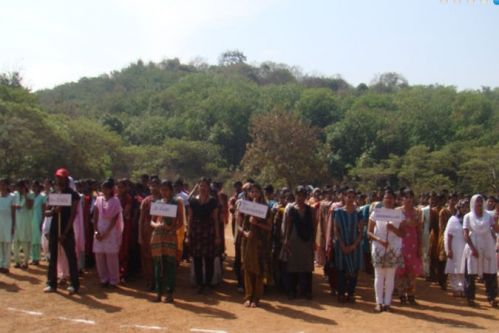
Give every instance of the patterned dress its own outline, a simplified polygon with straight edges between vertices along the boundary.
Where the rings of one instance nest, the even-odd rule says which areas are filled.
[[[351,214],[342,208],[340,208],[335,210],[334,219],[335,219],[336,229],[340,234],[335,235],[335,259],[336,269],[340,271],[345,271],[350,274],[355,274],[361,269],[362,261],[362,249],[360,245],[352,252],[345,254],[341,249],[340,236],[346,246],[354,244],[358,236],[359,232],[362,232],[362,214],[354,210]]]
[[[404,262],[404,266],[398,268],[396,273],[397,277],[404,276],[419,276],[423,274],[423,267],[422,258],[418,256],[418,247],[420,243],[419,236],[418,213],[420,212],[416,212],[416,214],[404,214],[406,219],[412,222],[405,224],[405,237],[402,238],[402,253]]]
[[[189,203],[192,211],[192,219],[189,232],[190,246],[191,255],[194,257],[203,257],[214,258],[216,253],[215,248],[215,226],[212,217],[212,213],[218,206],[217,198],[210,197],[206,203],[201,203],[198,198],[192,198]]]
[[[177,231],[183,224],[183,210],[181,207],[180,200],[173,199],[170,201],[165,203],[178,206],[177,213],[177,217],[173,218],[169,217],[155,217],[157,221],[162,220],[163,226],[153,229],[150,243],[152,258],[163,257],[170,257],[173,262],[176,262],[177,250]]]
[[[374,235],[383,240],[388,241],[389,244],[387,248],[386,248],[378,242],[372,242],[372,262],[374,267],[385,268],[395,268],[404,266],[404,260],[401,249],[402,249],[402,239],[393,233],[388,231],[387,226],[388,222],[381,221],[376,221],[376,210],[371,214],[370,219],[375,222]],[[389,222],[396,227],[400,227],[401,221],[397,221],[395,222]]]

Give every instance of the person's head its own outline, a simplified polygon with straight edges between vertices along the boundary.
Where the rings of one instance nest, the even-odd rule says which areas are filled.
[[[495,196],[491,195],[487,198],[486,207],[486,209],[490,211],[495,210],[498,199]]]
[[[265,190],[265,196],[270,199],[272,199],[274,195],[274,189],[273,185],[270,184],[266,186],[264,190]]]
[[[174,191],[177,193],[179,193],[183,191],[184,189],[184,183],[183,179],[179,177],[179,178],[176,179],[173,186],[174,186]]]
[[[285,188],[282,189],[278,191],[279,197],[278,195],[278,200],[281,205],[284,205],[286,203],[287,195],[289,191],[286,191],[284,190]]]
[[[233,187],[236,194],[238,194],[242,192],[242,187],[243,185],[241,181],[236,181],[235,183],[234,181]]]
[[[264,202],[265,200],[265,196],[261,186],[260,185],[255,183],[256,184],[252,184],[250,190],[250,197],[252,201],[259,202]]]
[[[295,200],[297,204],[301,205],[305,204],[305,202],[307,198],[307,190],[305,186],[300,185],[296,187],[295,192]]]
[[[323,192],[324,200],[331,201],[332,199],[332,190],[331,186],[325,186],[323,190]]]
[[[170,180],[163,180],[161,183],[160,187],[160,191],[162,198],[167,199],[171,199],[174,193],[174,189],[173,184]]]
[[[113,179],[114,178],[109,178],[101,184],[101,188],[103,195],[107,198],[114,196],[114,193],[115,183]]]
[[[469,212],[470,204],[469,200],[467,199],[462,199],[457,202],[456,207],[457,210],[456,215],[459,217],[463,217],[465,214]]]
[[[34,182],[33,180],[32,186],[32,190],[35,194],[39,194],[43,190],[43,186],[41,185],[40,181],[36,180]]]
[[[392,189],[388,187],[386,187],[383,196],[383,207],[392,209],[396,207],[395,206],[396,195]]]
[[[63,168],[61,168],[57,170],[55,174],[56,180],[56,185],[60,188],[58,189],[63,190],[69,187],[69,177],[70,175],[67,169]]]
[[[44,191],[47,193],[49,193],[52,189],[54,185],[53,181],[52,180],[47,178],[48,179],[45,179],[43,183]]]
[[[141,183],[144,187],[148,187],[147,186],[149,182],[149,178],[150,179],[148,174],[142,174],[140,178]]]
[[[484,204],[483,196],[479,194],[474,194],[470,201],[470,211],[471,211],[477,216],[482,216],[484,208],[483,206]]]
[[[407,187],[403,189],[400,194],[401,198],[402,204],[403,205],[407,207],[412,207],[414,204],[414,198],[415,200],[414,192],[409,188]]]
[[[16,182],[16,190],[21,194],[25,194],[29,192],[28,186],[26,184],[24,180],[20,180]]]
[[[209,195],[210,191],[210,187],[211,181],[207,178],[201,178],[198,183],[199,189],[199,194],[203,196],[205,196]]]
[[[436,207],[437,205],[437,201],[438,197],[436,192],[434,191],[433,190],[430,194],[428,202],[430,207]]]
[[[454,208],[456,205],[458,201],[458,196],[457,192],[452,192],[448,194],[448,204],[449,208]]]
[[[320,188],[314,188],[313,193],[312,191],[312,195],[315,199],[320,200],[320,199],[322,195],[322,190],[321,192]]]
[[[152,195],[158,196],[160,193],[160,187],[161,181],[156,177],[151,177],[150,181],[149,182],[149,189]]]
[[[364,206],[367,202],[367,198],[366,194],[361,193],[359,194],[358,194],[356,198],[356,202],[359,207],[362,206]]]
[[[9,192],[10,181],[6,178],[1,178],[0,181],[0,192],[5,193]]]
[[[346,206],[352,206],[355,204],[356,196],[356,192],[353,188],[349,188],[344,192],[343,197],[343,199]]]
[[[124,178],[118,181],[117,186],[118,195],[123,196],[127,194],[129,189],[128,187],[129,183],[128,179]]]

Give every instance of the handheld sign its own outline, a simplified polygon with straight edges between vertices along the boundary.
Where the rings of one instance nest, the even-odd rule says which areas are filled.
[[[71,194],[51,193],[48,196],[48,205],[51,206],[71,206],[72,204],[72,199]]]
[[[260,218],[266,218],[268,209],[268,205],[261,204],[246,200],[242,200],[239,207],[239,210],[241,213],[253,216]]]
[[[177,215],[177,205],[167,204],[160,201],[158,201],[151,204],[150,215],[153,216],[158,216],[175,218]]]
[[[405,219],[401,210],[392,209],[384,208],[375,208],[374,211],[373,220],[385,222],[399,222],[403,220]]]

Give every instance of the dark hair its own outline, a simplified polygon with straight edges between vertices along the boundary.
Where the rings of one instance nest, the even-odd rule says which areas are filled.
[[[495,195],[490,195],[487,199],[487,200],[491,200],[497,203],[498,201],[497,197],[493,196]]]
[[[302,185],[300,185],[295,188],[295,195],[301,194],[306,196],[308,192],[307,191],[306,187]]]
[[[405,187],[403,191],[401,191],[400,195],[402,196],[400,197],[406,198],[410,196],[410,197],[414,197],[414,193],[409,187]]]
[[[344,192],[346,194],[353,193],[355,195],[357,194],[355,190],[356,189],[354,189],[350,187],[351,188],[347,188]]]
[[[154,176],[150,178],[149,183],[155,184],[156,185],[160,185],[161,183],[160,179],[156,176]]]
[[[172,181],[168,180],[163,180],[161,183],[161,187],[165,187],[172,191],[173,191],[173,185]]]
[[[233,187],[241,187],[243,185],[241,181],[237,181],[233,183]]]
[[[7,178],[1,178],[0,181],[0,183],[2,183],[8,186],[10,185],[10,180]]]
[[[261,186],[259,184],[255,183],[253,184],[252,184],[250,188],[252,189],[256,189],[260,194],[260,198],[258,202],[261,203],[266,203],[265,196]]]
[[[176,187],[185,185],[184,184],[184,183],[183,179],[179,177],[179,178],[176,179],[174,183],[175,188]]]
[[[199,179],[199,184],[204,183],[205,183],[209,186],[207,187],[211,187],[211,180],[209,178],[203,177]]]
[[[384,191],[384,195],[386,195],[386,194],[390,195],[395,198],[396,198],[396,194],[395,193],[391,187],[385,187]]]
[[[266,194],[267,193],[272,193],[274,192],[274,188],[273,185],[270,184],[268,185],[264,188]]]
[[[115,185],[114,179],[112,178],[108,178],[107,180],[106,178],[106,182],[105,180],[101,185],[102,188],[113,189]]]

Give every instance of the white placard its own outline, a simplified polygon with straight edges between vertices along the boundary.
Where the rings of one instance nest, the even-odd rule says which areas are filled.
[[[167,204],[160,201],[159,201],[151,203],[150,215],[153,216],[171,217],[174,218],[177,216],[177,205]]]
[[[51,193],[48,196],[48,205],[51,206],[71,206],[72,204],[72,198],[71,194]]]
[[[404,216],[401,210],[392,209],[384,208],[375,208],[374,211],[373,219],[377,221],[386,222],[399,222],[403,220],[404,220]]]
[[[242,200],[239,207],[239,210],[241,213],[253,216],[260,218],[266,218],[267,216],[268,206],[263,204],[261,204],[246,200]]]

